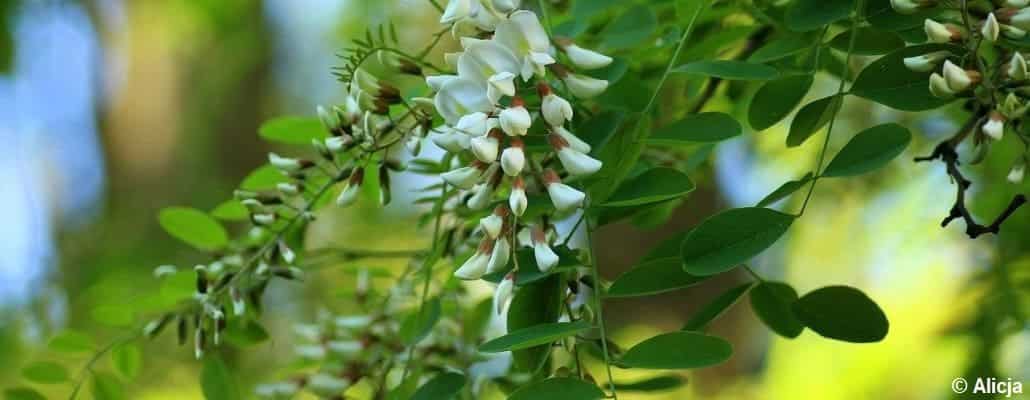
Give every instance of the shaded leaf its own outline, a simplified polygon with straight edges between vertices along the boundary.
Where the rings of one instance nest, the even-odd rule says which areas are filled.
[[[823,172],[823,177],[842,177],[860,175],[881,168],[902,153],[911,141],[911,135],[907,129],[897,124],[889,123],[869,128],[859,133],[836,155]]]
[[[803,32],[815,30],[829,24],[845,18],[849,16],[854,7],[854,0],[795,0],[788,7],[785,14],[785,22],[788,28],[797,32]]]
[[[34,389],[27,387],[18,387],[4,390],[4,400],[47,400],[44,395]]]
[[[800,109],[792,121],[786,141],[787,147],[795,147],[799,146],[818,131],[829,123],[835,116],[842,103],[842,96],[834,95],[811,102]]]
[[[623,49],[633,47],[650,37],[652,33],[656,30],[658,21],[654,11],[649,7],[642,5],[637,5],[620,14],[616,19],[607,26],[601,35],[603,46],[610,49]]]
[[[620,186],[603,206],[610,207],[622,207],[656,203],[666,201],[686,195],[693,191],[695,187],[693,183],[686,174],[674,169],[661,167],[649,170],[640,175],[625,182]]]
[[[803,324],[797,319],[792,310],[792,305],[798,298],[796,291],[787,283],[766,281],[761,283],[751,291],[750,298],[751,306],[757,317],[774,332],[784,337],[792,339],[800,335],[804,328]]]
[[[616,382],[615,385],[617,391],[621,392],[625,391],[652,392],[662,391],[675,389],[681,387],[687,383],[686,378],[678,375],[666,375],[625,383]]]
[[[673,69],[673,72],[701,75],[729,80],[766,80],[773,79],[778,75],[778,71],[774,68],[768,65],[738,61],[728,60],[701,60],[682,65]]]
[[[890,53],[880,58],[867,66],[861,71],[851,87],[850,93],[902,111],[918,111],[936,109],[949,103],[954,99],[943,99],[933,96],[929,91],[928,83],[931,72],[918,72],[908,69],[903,62],[904,58],[921,55],[936,51],[950,51],[956,55],[963,54],[964,50],[956,46],[944,44],[926,44],[910,46]]]
[[[440,318],[441,310],[441,300],[437,297],[428,300],[423,307],[418,307],[403,320],[400,330],[400,334],[404,341],[410,345],[416,344],[425,338],[432,330]]]
[[[739,208],[726,211],[709,218],[693,230],[684,241],[681,251],[686,271],[691,274],[701,276],[714,275],[731,269],[755,256],[775,243],[786,231],[794,221],[794,216],[763,208]]]
[[[624,273],[615,280],[609,288],[606,294],[607,297],[631,297],[653,295],[689,287],[706,280],[707,277],[692,276],[683,270],[682,261],[680,257],[660,259],[646,262]]]
[[[742,129],[739,123],[730,115],[719,112],[705,112],[688,116],[676,122],[660,128],[647,139],[649,143],[663,145],[682,145],[717,142],[732,138],[741,134]]]
[[[732,346],[724,339],[695,332],[685,331],[680,331],[658,335],[646,340],[627,350],[620,360],[622,364],[633,368],[650,369],[686,369],[707,367],[721,363],[729,359],[732,354]]]
[[[559,275],[551,275],[547,278],[524,286],[516,292],[508,310],[507,321],[508,332],[513,332],[537,325],[554,323],[558,320],[561,308],[562,295],[564,288]],[[543,345],[536,347],[512,352],[515,368],[522,371],[534,371],[550,353],[552,346]]]
[[[544,380],[529,384],[518,389],[509,396],[507,400],[598,400],[604,397],[604,392],[595,385],[576,378],[566,377],[559,377]]]
[[[103,372],[95,372],[93,375],[93,381],[92,392],[95,400],[120,400],[127,399],[124,386],[116,377],[111,374]]]
[[[905,47],[905,41],[898,35],[894,33],[865,27],[860,27],[853,30],[846,31],[839,34],[832,39],[830,43],[831,47],[841,51],[847,51],[851,43],[850,44],[852,34],[857,33],[852,53],[858,55],[879,55],[886,54],[901,48]]]
[[[801,297],[793,306],[794,313],[807,327],[824,337],[848,342],[861,343],[879,342],[885,338],[889,329],[889,323],[885,314],[875,302],[859,290],[848,286],[831,286],[815,290]]]
[[[590,322],[582,321],[544,324],[521,329],[482,344],[479,348],[479,352],[494,353],[524,349],[541,345],[552,343],[562,338],[578,334],[591,328]]]
[[[793,34],[774,39],[765,44],[753,53],[748,59],[749,62],[758,63],[763,63],[777,60],[791,56],[813,47],[813,38],[808,35],[803,35]]]
[[[448,400],[453,398],[459,393],[466,383],[466,377],[460,373],[450,372],[445,372],[436,376],[421,386],[414,394],[410,400]]]
[[[206,400],[231,400],[242,399],[239,390],[237,382],[223,361],[216,355],[209,355],[204,361],[201,373],[200,381],[203,394]]]
[[[922,29],[925,19],[929,18],[935,15],[940,11],[934,8],[924,9],[912,14],[901,14],[896,12],[891,5],[891,0],[865,0],[865,8],[864,12],[867,22],[873,27],[881,30],[890,31],[898,31],[907,30],[915,28]]]
[[[814,80],[813,75],[795,75],[781,78],[767,82],[758,90],[752,99],[748,111],[748,120],[751,127],[759,131],[767,129],[787,117],[798,105],[806,95],[811,87]]]
[[[740,298],[750,290],[755,285],[750,282],[732,288],[724,292],[692,316],[681,330],[688,331],[700,331],[738,302]]]
[[[130,342],[118,345],[111,350],[111,360],[115,370],[119,372],[124,377],[131,380],[138,376],[142,363],[142,358],[140,350],[136,344]]]
[[[810,172],[799,180],[794,180],[786,182],[757,203],[756,207],[765,207],[774,204],[791,195],[803,187],[814,178],[814,174]]]

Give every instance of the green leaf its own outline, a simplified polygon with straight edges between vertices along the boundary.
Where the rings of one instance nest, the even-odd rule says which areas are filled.
[[[860,175],[881,168],[903,152],[911,140],[911,135],[907,129],[897,124],[889,123],[869,128],[859,133],[836,155],[823,172],[823,177],[842,177]]]
[[[231,221],[244,221],[249,219],[249,210],[239,201],[234,199],[223,202],[209,213],[214,217],[222,220]]]
[[[774,125],[785,118],[798,106],[810,89],[814,80],[813,75],[795,75],[781,78],[767,82],[758,90],[752,99],[748,111],[748,120],[752,128],[758,131],[764,130]]]
[[[203,394],[206,400],[231,400],[242,399],[237,382],[223,361],[216,355],[211,355],[205,358],[201,373],[200,381]]]
[[[649,170],[640,175],[625,182],[620,186],[603,206],[610,207],[617,207],[634,206],[657,203],[685,196],[694,190],[695,186],[686,174],[674,169],[661,167]]]
[[[758,318],[774,332],[784,337],[792,339],[800,335],[804,328],[803,324],[797,319],[792,310],[792,305],[798,298],[796,291],[788,284],[780,282],[766,281],[761,283],[751,291],[750,297],[751,307]]]
[[[426,302],[424,307],[417,308],[403,320],[400,330],[400,335],[407,344],[411,345],[416,344],[425,338],[432,330],[440,318],[441,310],[441,302],[438,297],[434,297]]]
[[[141,368],[142,362],[141,352],[136,344],[129,342],[114,347],[111,352],[111,360],[115,370],[116,370],[126,378],[131,380],[137,377]]]
[[[54,384],[66,382],[69,378],[69,374],[66,368],[59,364],[52,362],[34,362],[24,367],[21,372],[22,376],[26,379],[32,382],[42,384]]]
[[[680,257],[660,259],[646,262],[624,273],[616,279],[608,289],[606,296],[615,298],[645,296],[659,294],[692,286],[707,279],[707,277],[701,277],[690,275],[683,270],[682,261]]]
[[[18,387],[4,390],[4,400],[47,400],[46,397],[34,389],[27,387]]]
[[[263,123],[259,129],[259,135],[266,140],[287,144],[300,145],[311,145],[313,140],[322,140],[328,137],[328,133],[318,118],[288,116],[273,119]]]
[[[124,386],[114,375],[104,372],[95,372],[93,375],[93,382],[92,391],[94,400],[120,400],[127,399]]]
[[[681,251],[686,271],[692,275],[707,276],[727,271],[752,258],[774,244],[787,230],[794,220],[794,216],[763,208],[739,208],[726,211],[709,218],[691,232],[684,241]]]
[[[130,304],[117,304],[115,305],[105,305],[96,307],[90,311],[91,318],[96,321],[104,325],[112,327],[126,327],[134,323],[135,313]]]
[[[489,341],[479,347],[479,352],[490,353],[496,353],[523,349],[551,343],[563,338],[581,333],[591,328],[590,322],[581,320],[574,322],[567,322],[543,324],[521,329]]]
[[[558,377],[540,381],[521,387],[509,396],[507,400],[597,400],[601,399],[605,396],[604,392],[595,385],[576,378],[568,377]]]
[[[932,8],[919,11],[913,14],[901,14],[896,12],[891,5],[891,0],[865,0],[865,11],[866,21],[874,28],[887,31],[899,31],[917,28],[921,29],[924,23],[925,19],[935,16],[940,10]]]
[[[938,51],[950,51],[956,55],[962,55],[965,51],[956,46],[945,44],[927,44],[911,46],[889,53],[868,65],[861,71],[851,87],[850,93],[901,111],[919,111],[935,109],[950,103],[953,99],[943,99],[933,96],[929,91],[928,83],[931,72],[918,72],[908,69],[903,62],[904,58],[916,56]]]
[[[825,126],[833,119],[842,103],[842,96],[833,95],[815,101],[806,105],[800,109],[792,121],[786,142],[788,147],[798,147],[819,130]]]
[[[466,377],[460,373],[450,372],[445,372],[436,376],[432,379],[421,386],[410,399],[413,400],[448,400],[453,398],[459,393],[466,383]]]
[[[790,30],[797,32],[805,32],[815,30],[829,24],[845,18],[849,16],[854,7],[854,0],[794,0],[786,10],[785,17],[785,23]]]
[[[673,72],[693,74],[701,75],[729,80],[769,80],[777,77],[778,71],[774,68],[768,65],[729,60],[701,60],[682,65],[675,68]]]
[[[687,382],[686,378],[678,375],[665,375],[641,380],[628,383],[623,383],[615,382],[615,389],[620,392],[626,391],[645,392],[653,392],[670,390],[678,388],[686,384]]]
[[[582,139],[592,146],[591,154],[597,156],[600,152],[611,139],[613,135],[617,132],[626,114],[618,111],[606,111],[591,118],[582,124],[576,133]]]
[[[743,131],[740,125],[734,118],[727,114],[719,112],[707,112],[698,114],[692,114],[674,123],[667,125],[656,131],[647,139],[650,144],[665,145],[687,145],[699,143],[707,143],[718,142],[738,136]]]
[[[729,359],[732,354],[732,346],[724,339],[695,332],[685,331],[680,331],[658,335],[646,340],[627,350],[620,360],[622,364],[633,368],[650,369],[686,369],[707,367],[721,363]]]
[[[256,345],[268,340],[270,336],[266,329],[257,321],[245,319],[231,319],[222,335],[226,342],[238,347],[246,347]]]
[[[508,332],[513,332],[529,327],[556,322],[559,318],[564,287],[562,279],[557,275],[551,275],[547,278],[522,287],[516,292],[508,310],[507,321]],[[529,349],[512,352],[515,368],[520,371],[535,371],[550,354],[551,346],[543,345]]]
[[[69,330],[61,332],[54,336],[48,343],[48,348],[54,351],[64,353],[75,353],[90,352],[94,350],[95,346],[92,338],[84,333]]]
[[[803,187],[814,178],[814,174],[809,171],[802,179],[789,181],[783,184],[760,201],[758,203],[755,207],[766,207],[775,203],[791,195]]]
[[[240,184],[240,189],[255,191],[266,190],[275,188],[278,183],[287,182],[287,178],[276,168],[268,163],[251,172]]]
[[[851,37],[853,33],[857,33],[852,53],[856,55],[879,55],[886,54],[906,46],[905,42],[900,36],[895,33],[864,27],[860,27],[853,30],[846,31],[839,34],[832,39],[830,43],[831,47],[841,51],[847,51],[851,43]]]
[[[216,251],[225,247],[228,242],[228,234],[222,225],[206,213],[195,209],[182,207],[171,207],[161,210],[158,219],[163,229],[172,236],[196,248],[206,251]]]
[[[523,286],[543,279],[554,274],[560,274],[568,271],[572,268],[582,265],[578,258],[577,251],[571,249],[565,245],[554,246],[553,250],[559,257],[559,262],[556,266],[545,272],[540,270],[536,262],[535,256],[532,248],[524,248],[516,251],[516,257],[518,258],[519,272],[516,276],[515,283],[516,286]],[[482,279],[489,282],[496,283],[501,282],[508,273],[515,265],[514,260],[508,262],[511,268],[507,268],[501,271],[484,275]],[[540,201],[547,201],[545,198]]]
[[[622,13],[611,23],[607,26],[601,36],[603,39],[603,46],[613,50],[632,48],[649,38],[656,29],[658,21],[654,11],[649,7],[642,5],[637,5]]]
[[[766,44],[754,52],[748,59],[749,62],[758,63],[763,63],[777,60],[791,56],[813,47],[814,41],[810,35],[800,35],[794,34],[771,40]]]
[[[875,302],[859,290],[848,286],[831,286],[818,289],[801,297],[793,306],[794,313],[806,326],[822,336],[832,339],[856,343],[867,343],[878,342],[885,338],[889,329],[889,323],[885,314]]]
[[[755,285],[750,282],[732,288],[724,292],[703,308],[694,314],[691,318],[684,326],[681,330],[688,331],[701,331],[731,307],[738,302],[740,298],[750,290]]]

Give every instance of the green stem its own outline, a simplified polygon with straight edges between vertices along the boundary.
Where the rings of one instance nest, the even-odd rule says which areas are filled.
[[[617,400],[618,396],[612,374],[611,363],[609,357],[607,334],[603,312],[601,296],[603,291],[602,286],[597,259],[594,248],[593,237],[593,227],[588,217],[585,217],[586,225],[587,245],[590,255],[590,266],[594,287],[594,294],[593,299],[597,314],[598,327],[600,331],[600,336],[602,344],[603,360],[605,364],[606,371],[612,398]]]
[[[431,250],[423,265],[424,275],[424,281],[420,297],[420,301],[418,313],[418,320],[421,320],[425,307],[432,278],[432,268],[438,259],[440,250],[440,239],[441,222],[444,208],[443,204],[447,197],[447,189],[448,185],[445,182],[441,187],[441,195],[435,210],[436,213],[434,223],[434,227]],[[402,374],[401,381],[403,382],[410,371],[415,347],[415,342],[409,345],[407,359]]]

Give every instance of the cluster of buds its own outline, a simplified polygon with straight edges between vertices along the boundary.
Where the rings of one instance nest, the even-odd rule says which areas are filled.
[[[974,12],[967,12],[965,16],[956,15],[950,20],[925,19],[924,24],[925,32],[930,42],[966,46],[971,53],[979,49],[981,43],[994,43],[1008,39],[1010,44],[998,43],[995,47],[999,54],[996,63],[971,57],[961,57],[948,51],[937,51],[904,59],[905,67],[918,72],[933,72],[929,78],[929,90],[932,95],[945,99],[959,97],[970,98],[979,103],[982,117],[977,126],[977,142],[1002,140],[1007,127],[1018,127],[1030,106],[1026,98],[1030,93],[1030,69],[1025,58],[1011,42],[1025,38],[1030,27],[1030,0],[1004,0],[985,3]],[[900,13],[908,14],[938,6],[939,0],[891,0],[892,7]],[[1022,183],[1026,155],[1012,167],[1008,179],[1014,183]]]

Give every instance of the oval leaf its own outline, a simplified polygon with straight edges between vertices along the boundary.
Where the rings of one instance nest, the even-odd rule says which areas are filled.
[[[647,139],[651,144],[674,145],[687,145],[699,143],[709,143],[722,141],[740,135],[742,131],[740,124],[734,118],[727,114],[719,112],[707,112],[698,114],[692,114],[674,123],[668,125],[655,132]]]
[[[683,244],[681,251],[686,271],[692,275],[707,276],[727,271],[752,258],[772,245],[785,233],[794,220],[794,216],[763,208],[740,208],[726,211],[712,217],[703,222],[689,234]]]
[[[557,322],[561,311],[563,282],[559,275],[551,275],[545,279],[523,286],[516,292],[508,310],[507,321],[507,330],[512,332],[538,325]],[[550,355],[551,345],[542,345],[536,347],[512,352],[515,369],[522,371],[535,371],[542,362]]]
[[[905,41],[898,35],[894,33],[866,27],[860,27],[853,30],[846,31],[839,34],[832,39],[830,43],[831,47],[841,51],[847,51],[851,44],[851,36],[857,33],[852,51],[853,54],[860,55],[879,55],[886,54],[899,49],[905,47]]]
[[[666,375],[625,383],[616,382],[615,387],[619,392],[626,391],[651,392],[664,391],[679,388],[687,383],[686,378],[676,375]]]
[[[654,295],[688,287],[704,281],[708,278],[690,275],[683,270],[681,257],[674,257],[649,261],[626,272],[616,279],[609,288],[606,297],[630,297]]]
[[[776,203],[794,193],[814,178],[814,174],[810,172],[799,180],[788,181],[779,187],[760,201],[758,203],[755,207],[765,207]]]
[[[59,364],[52,362],[35,362],[24,367],[21,372],[24,378],[32,382],[42,384],[54,384],[66,382],[69,378],[69,374],[66,368]]]
[[[793,306],[794,313],[805,325],[822,336],[832,339],[856,343],[870,343],[880,341],[886,337],[889,329],[889,323],[885,314],[875,302],[859,290],[848,286],[831,286],[818,289],[803,296]]]
[[[677,198],[688,194],[694,190],[694,184],[687,175],[675,169],[662,167],[649,170],[622,184],[604,205],[608,207],[619,207],[634,206],[661,202]]]
[[[842,102],[842,96],[833,95],[825,98],[820,99],[806,105],[800,109],[791,124],[786,143],[788,147],[795,147],[801,145],[809,138],[833,119]]]
[[[270,141],[288,144],[301,145],[310,145],[313,140],[321,140],[328,137],[328,133],[318,118],[313,118],[290,116],[272,119],[266,122],[259,127],[259,135],[263,138]]]
[[[93,378],[93,382],[92,391],[94,400],[122,400],[127,399],[124,386],[116,377],[109,373],[101,372],[95,372]]]
[[[710,323],[739,301],[740,298],[751,290],[754,284],[750,282],[730,289],[720,295],[707,305],[692,316],[682,329],[686,331],[701,331]]]
[[[4,400],[47,400],[44,395],[34,389],[27,387],[19,387],[15,388],[7,389],[3,391]]]
[[[650,37],[652,33],[656,30],[658,21],[654,11],[649,7],[642,5],[638,5],[624,12],[616,19],[608,25],[602,35],[604,46],[611,49],[621,49],[633,47]]]
[[[785,23],[790,30],[798,32],[802,32],[811,31],[822,27],[826,25],[848,17],[854,7],[854,0],[795,0],[787,9],[785,13]]]
[[[896,12],[891,5],[891,0],[866,0],[866,4],[864,13],[867,21],[872,27],[886,31],[896,31],[909,30],[915,28],[922,30],[925,19],[933,17],[942,10],[934,8],[923,9],[913,14],[901,14]]]
[[[441,302],[438,297],[434,297],[425,303],[423,307],[416,308],[402,323],[400,330],[400,334],[406,343],[410,345],[416,344],[426,337],[432,330],[440,318],[441,310]]]
[[[54,336],[48,343],[48,348],[53,351],[65,353],[72,353],[89,352],[94,350],[94,343],[92,338],[84,333],[73,331],[64,331]]]
[[[181,207],[170,207],[162,210],[158,217],[161,227],[172,236],[196,248],[206,251],[215,251],[224,247],[228,242],[228,235],[224,227],[209,215],[196,209]]]
[[[515,331],[482,344],[479,349],[480,352],[491,353],[519,350],[551,343],[563,338],[583,332],[591,328],[589,323],[581,320],[576,322],[554,323],[533,326]]]
[[[650,369],[686,369],[707,367],[721,363],[729,359],[732,354],[732,347],[730,343],[721,338],[706,335],[701,333],[685,331],[679,331],[659,335],[646,340],[634,346],[627,351],[620,360],[622,364],[633,368]]]
[[[138,376],[142,362],[141,353],[138,346],[133,343],[126,343],[112,348],[111,359],[114,368],[127,379],[133,379]]]
[[[928,83],[931,72],[916,72],[909,69],[903,63],[903,58],[916,56],[938,51],[950,51],[957,56],[963,54],[964,50],[956,46],[944,44],[928,44],[905,47],[880,58],[867,66],[861,71],[851,87],[850,93],[902,111],[920,111],[939,108],[949,103],[953,100],[934,97],[929,91]]]
[[[813,75],[797,75],[780,78],[766,83],[756,92],[751,101],[748,112],[748,120],[752,128],[759,131],[767,129],[785,118],[797,107],[808,92],[814,80]]]
[[[222,203],[210,212],[211,215],[219,219],[229,221],[244,221],[248,219],[250,214],[248,209],[238,200],[232,199],[234,200],[229,200]]]
[[[232,400],[241,399],[240,393],[235,379],[223,361],[217,356],[213,355],[207,357],[204,362],[201,372],[200,384],[205,399],[210,400]]]
[[[760,320],[774,332],[784,337],[792,339],[800,335],[805,326],[795,317],[791,307],[798,298],[796,291],[787,283],[767,281],[761,283],[751,291],[750,298],[752,309]]]
[[[773,61],[788,57],[813,47],[813,39],[807,35],[792,34],[787,36],[771,40],[752,54],[748,59],[749,62],[762,63]]]
[[[882,167],[901,154],[911,141],[911,135],[907,129],[897,124],[889,123],[867,129],[857,134],[835,157],[828,165],[823,173],[823,177],[842,177],[860,175]]]
[[[779,73],[776,69],[768,65],[738,61],[728,60],[701,60],[682,65],[672,71],[676,72],[701,75],[729,80],[767,80],[775,78]]]
[[[255,191],[271,189],[275,188],[277,184],[287,182],[287,178],[276,168],[268,163],[251,172],[240,184],[240,188],[244,190],[250,190]]]
[[[551,378],[530,384],[518,389],[508,397],[508,400],[596,400],[601,399],[605,396],[604,392],[595,385],[576,378],[566,377],[560,377],[558,378]]]
[[[438,375],[420,387],[411,398],[411,400],[448,400],[454,398],[455,395],[459,393],[464,386],[466,382],[465,376],[459,373],[451,372],[446,372]]]

